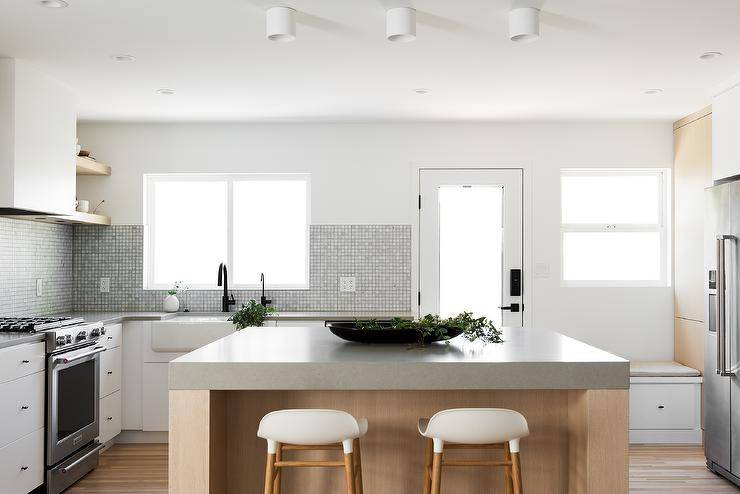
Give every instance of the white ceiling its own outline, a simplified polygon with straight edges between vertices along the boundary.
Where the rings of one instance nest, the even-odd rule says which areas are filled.
[[[380,120],[674,120],[709,103],[709,89],[740,73],[740,1],[729,0],[513,0],[543,7],[540,41],[518,45],[508,40],[508,0],[292,0],[285,2],[265,0],[70,0],[68,9],[43,9],[36,0],[0,0],[0,55],[30,60],[44,72],[66,83],[78,96],[81,120],[240,120],[357,121]],[[290,5],[299,11],[296,42],[283,44],[264,39],[264,7],[277,4]],[[385,38],[385,7],[412,5],[418,9],[418,39],[411,43],[390,43]],[[724,51],[725,56],[707,63],[697,58],[704,51]],[[109,56],[120,52],[137,56],[134,63],[113,62]],[[176,96],[156,95],[156,88],[175,88]],[[644,88],[664,88],[661,95],[643,95]],[[433,90],[429,95],[417,95],[412,90],[421,87]]]

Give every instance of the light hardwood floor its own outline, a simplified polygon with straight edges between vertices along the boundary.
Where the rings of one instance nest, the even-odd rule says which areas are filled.
[[[642,494],[687,493],[706,493],[719,494],[740,492],[738,488],[706,470],[702,448],[695,446],[631,446],[630,451],[630,492]],[[99,467],[69,490],[66,494],[167,494],[167,446],[159,444],[133,445],[114,445],[102,455]]]

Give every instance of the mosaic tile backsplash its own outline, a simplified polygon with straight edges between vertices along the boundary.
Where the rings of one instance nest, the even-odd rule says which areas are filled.
[[[267,295],[278,310],[293,311],[411,311],[411,225],[312,225],[310,229],[310,288],[306,290],[268,290]],[[166,291],[143,290],[143,225],[125,225],[106,227],[79,225],[74,227],[73,244],[74,293],[73,306],[76,311],[161,311]],[[181,308],[186,305],[192,312],[219,311],[221,292],[216,290],[192,290],[181,298]],[[356,289],[355,293],[339,293],[339,276],[356,276]],[[259,299],[259,291],[233,291],[238,306],[251,298]],[[110,278],[110,293],[99,293],[99,281],[101,277]]]
[[[73,231],[70,225],[48,224],[30,221],[0,218],[0,316],[15,316],[38,315],[67,312],[73,308]],[[42,279],[41,294],[37,296],[37,282]]]

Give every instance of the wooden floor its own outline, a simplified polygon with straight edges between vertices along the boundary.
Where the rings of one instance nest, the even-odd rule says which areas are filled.
[[[740,493],[740,489],[706,470],[702,448],[695,446],[631,446],[630,451],[630,492],[642,494],[683,493]],[[99,467],[66,492],[66,494],[165,494],[167,490],[167,445],[160,444],[130,445],[114,445],[102,455]]]

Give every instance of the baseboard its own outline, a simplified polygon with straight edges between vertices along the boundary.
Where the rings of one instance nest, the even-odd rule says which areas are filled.
[[[118,444],[133,443],[168,443],[168,431],[137,431],[127,430],[122,432],[114,438],[114,442]]]
[[[631,444],[703,444],[703,436],[701,428],[693,430],[629,430],[629,440]]]

